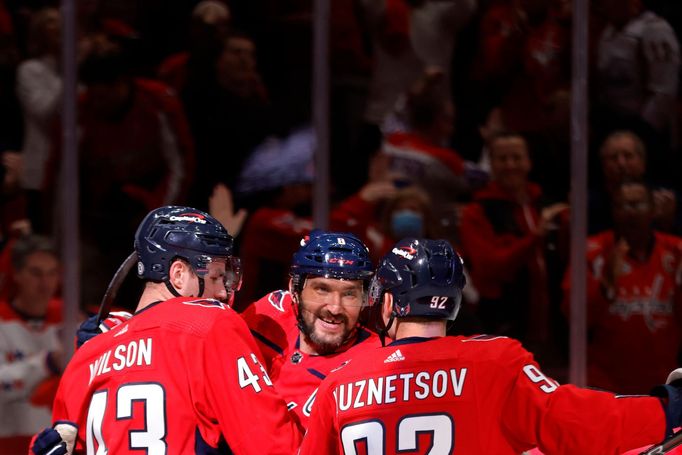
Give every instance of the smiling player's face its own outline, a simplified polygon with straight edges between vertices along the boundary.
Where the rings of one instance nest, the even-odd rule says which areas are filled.
[[[320,277],[307,278],[300,295],[301,303],[300,308],[303,327],[302,331],[308,344],[319,354],[327,354],[335,351],[348,340],[355,329],[364,299],[363,288],[363,282],[359,280],[342,280]]]

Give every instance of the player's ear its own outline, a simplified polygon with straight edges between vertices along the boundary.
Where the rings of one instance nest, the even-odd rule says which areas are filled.
[[[383,296],[382,309],[382,316],[385,322],[389,320],[393,309],[393,295],[389,292],[384,292]]]
[[[297,291],[296,293],[294,287],[293,282],[293,278],[291,278],[289,279],[288,288],[290,293],[294,302],[294,303],[298,303],[298,298]]]
[[[187,270],[186,264],[179,260],[176,260],[171,264],[169,272],[169,280],[172,285],[177,289],[181,289],[184,285],[185,280],[184,275]]]

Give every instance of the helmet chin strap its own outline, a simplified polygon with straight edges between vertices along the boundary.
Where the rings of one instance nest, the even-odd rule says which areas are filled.
[[[164,283],[166,286],[170,293],[176,297],[183,297],[175,288],[170,282],[170,280],[165,280]],[[198,280],[199,284],[199,292],[197,297],[199,297],[203,295],[205,288],[205,282],[203,278],[197,275]],[[191,297],[195,297],[193,296],[188,296]]]
[[[181,296],[170,282],[170,280],[164,280],[164,283],[169,292],[176,297],[181,297]]]
[[[388,333],[394,322],[395,318],[395,314],[396,313],[392,312],[387,324],[384,325],[383,323],[377,322],[377,329],[380,340],[383,348],[385,345],[385,340]]]

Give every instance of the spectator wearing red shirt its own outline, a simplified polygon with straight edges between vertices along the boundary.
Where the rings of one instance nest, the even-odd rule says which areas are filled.
[[[480,294],[479,315],[486,331],[490,333],[515,336],[527,341],[540,343],[548,341],[549,305],[546,262],[544,254],[545,238],[552,219],[565,208],[565,204],[556,204],[542,209],[541,188],[527,179],[531,166],[526,143],[522,136],[515,133],[502,132],[494,135],[489,144],[492,180],[485,188],[475,193],[473,202],[464,208],[461,219],[460,236],[463,256],[470,271],[473,284]]]
[[[614,194],[612,206],[615,228],[588,238],[588,268],[588,385],[630,394],[646,393],[653,378],[660,378],[668,371],[679,365],[678,355],[682,334],[682,294],[680,276],[682,269],[682,238],[659,232],[653,229],[654,203],[651,190],[641,181],[625,181]],[[565,290],[569,289],[566,279]]]
[[[170,89],[157,82],[135,78],[128,73],[127,60],[118,47],[102,39],[80,66],[80,77],[86,87],[79,104],[79,147],[80,189],[83,265],[89,274],[83,286],[83,300],[86,304],[99,301],[101,292],[120,263],[129,247],[129,240],[139,222],[149,210],[162,205],[181,203],[186,198],[190,182],[194,174],[194,148],[188,125],[180,104]],[[58,161],[58,153],[51,158]]]

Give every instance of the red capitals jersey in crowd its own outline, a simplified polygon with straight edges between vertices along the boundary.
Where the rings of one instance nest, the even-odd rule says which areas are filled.
[[[300,432],[284,401],[275,391],[257,356],[258,349],[242,319],[231,309],[218,301],[177,298],[149,306],[121,325],[89,341],[78,350],[69,364],[60,384],[53,412],[53,420],[71,420],[79,425],[76,453],[117,453],[198,454],[217,453],[292,454],[300,442]]]
[[[242,314],[260,347],[270,377],[274,383],[277,390],[287,402],[290,410],[298,416],[303,426],[307,424],[315,394],[320,383],[332,369],[338,367],[341,363],[362,351],[375,349],[381,346],[378,336],[359,325],[356,337],[340,348],[338,352],[327,355],[312,355],[301,352],[299,348],[300,335],[290,293],[286,291],[275,291],[249,306]]]
[[[610,393],[581,389],[571,385],[560,386],[542,373],[530,354],[515,340],[503,337],[477,336],[478,337],[407,338],[349,359],[345,365],[332,372],[319,388],[300,454],[345,454],[366,453],[371,455],[407,451],[411,453],[470,454],[518,454],[537,445],[547,454],[586,455],[616,454],[628,449],[660,441],[665,433],[665,415],[659,399],[651,397],[618,398]]]
[[[616,279],[612,295],[608,295],[601,286],[609,257],[615,247],[613,230],[588,238],[588,323],[591,335],[588,350],[588,385],[622,393],[646,393],[652,385],[665,379],[669,372],[678,366],[677,357],[682,339],[682,326],[679,321],[682,314],[682,293],[680,289],[680,273],[682,269],[682,238],[656,232],[650,256],[642,262],[626,254],[620,273]]]

